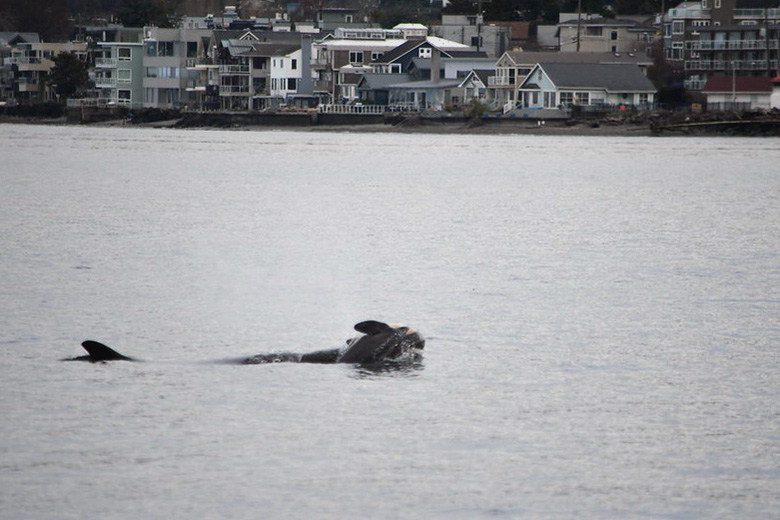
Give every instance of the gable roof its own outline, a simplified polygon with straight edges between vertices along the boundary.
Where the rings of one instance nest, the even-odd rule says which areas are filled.
[[[587,88],[604,89],[611,92],[655,92],[656,90],[652,83],[636,65],[566,63],[541,63],[538,65],[557,88]],[[531,79],[534,74],[530,74],[523,83],[531,83]]]
[[[40,43],[40,39],[38,33],[24,32],[0,32],[0,45],[14,46],[20,43]]]
[[[362,77],[358,82],[358,88],[365,89],[371,90],[376,89],[383,89],[400,82],[408,82],[411,78],[411,76],[407,74],[381,74],[367,73],[362,75]]]
[[[772,79],[767,77],[710,77],[702,89],[703,93],[721,93],[725,92],[729,93],[733,91],[743,93],[772,93]]]
[[[384,63],[391,63],[395,61],[422,46],[427,46],[439,49],[443,57],[452,57],[454,53],[469,53],[469,57],[474,57],[470,54],[475,51],[468,46],[440,38],[430,36],[425,39],[417,40],[407,40],[398,46],[382,55],[377,62]],[[479,53],[476,57],[485,57],[485,53]]]
[[[617,64],[630,64],[648,66],[653,65],[653,59],[642,53],[622,53],[600,52],[537,52],[515,51],[508,51],[503,54],[518,65],[527,65],[532,66],[538,63],[584,63]]]
[[[489,78],[494,74],[494,70],[473,70],[468,73],[458,86],[462,87],[469,81],[473,79],[481,82],[484,87],[488,86]]]

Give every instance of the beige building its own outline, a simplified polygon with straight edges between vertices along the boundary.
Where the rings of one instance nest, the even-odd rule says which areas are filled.
[[[561,52],[593,52],[636,53],[643,52],[653,40],[655,31],[652,27],[642,25],[632,20],[601,18],[577,20],[576,18],[559,24],[558,29],[559,48]]]

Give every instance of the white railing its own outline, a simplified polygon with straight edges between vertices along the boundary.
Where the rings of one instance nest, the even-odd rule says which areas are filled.
[[[508,76],[489,76],[488,79],[488,87],[510,86],[512,83],[512,79]]]
[[[382,105],[348,105],[328,104],[326,105],[319,105],[317,110],[321,113],[348,114],[364,114],[380,115],[384,113],[387,107]]]
[[[691,8],[689,9],[669,9],[669,15],[671,19],[710,19],[710,9],[699,9]]]
[[[717,60],[708,61],[704,60],[690,60],[685,62],[685,70],[715,70],[728,72],[734,70],[741,70],[760,71],[769,69],[773,70],[777,70],[778,60],[770,60],[767,64],[767,60],[739,60],[735,61]]]
[[[249,65],[219,65],[219,72],[223,74],[249,74]]]
[[[765,16],[764,9],[734,9],[734,18],[752,18],[756,19],[761,18],[762,20]],[[766,17],[771,18],[776,18],[780,17],[780,8],[769,8],[767,10]]]
[[[116,87],[117,83],[117,78],[107,78],[95,78],[95,86],[99,88],[111,88]]]
[[[768,45],[770,49],[776,49],[778,46],[778,40],[752,40],[733,40],[725,41],[704,40],[700,41],[694,41],[686,42],[686,45],[689,50],[698,51],[723,50],[766,50]]]
[[[706,82],[707,81],[701,80],[686,80],[685,79],[684,84],[685,89],[692,90],[701,90],[704,86]]]
[[[117,65],[117,60],[113,58],[96,58],[95,63],[95,67],[106,68],[115,68]]]

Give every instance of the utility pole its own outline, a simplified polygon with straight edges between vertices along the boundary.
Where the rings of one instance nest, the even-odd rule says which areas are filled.
[[[580,52],[581,27],[581,17],[582,19],[581,2],[583,0],[578,0],[578,14],[577,29],[576,52]]]

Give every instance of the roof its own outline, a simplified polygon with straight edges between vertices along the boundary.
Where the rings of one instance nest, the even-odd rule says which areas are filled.
[[[0,32],[0,44],[5,45],[15,45],[19,43],[40,43],[39,34],[30,32]]]
[[[409,89],[426,89],[449,88],[458,87],[462,81],[462,79],[452,80],[445,80],[443,79],[438,81],[432,80],[415,81],[388,85],[388,88]]]
[[[473,70],[464,78],[458,86],[461,87],[465,84],[468,79],[474,77],[477,79],[486,87],[488,87],[489,77],[493,76],[494,72],[493,70]]]
[[[268,43],[254,42],[252,46],[251,50],[242,54],[244,56],[270,57],[271,56],[285,56],[293,53],[302,48],[301,45],[277,43]]]
[[[587,63],[540,63],[539,65],[555,85],[559,88],[592,88],[603,89],[613,92],[655,92],[656,90],[652,83],[644,74],[640,68],[634,65]]]
[[[728,93],[732,92],[749,93],[772,93],[772,79],[767,77],[710,77],[702,89],[702,93]]]
[[[638,22],[631,20],[611,18],[602,18],[584,19],[579,22],[581,26],[595,26],[632,27],[638,25]],[[578,19],[574,19],[558,24],[560,26],[574,26],[578,25]]]
[[[599,52],[539,52],[509,51],[504,53],[511,58],[516,64],[532,66],[538,63],[581,63],[604,64],[629,64],[650,66],[654,61],[643,53],[621,53]]]
[[[363,79],[359,83],[360,87],[369,90],[386,88],[391,85],[395,85],[399,82],[407,82],[412,77],[406,74],[381,74],[367,73],[363,75]]]

